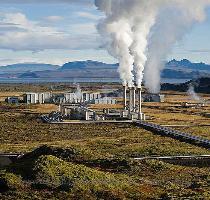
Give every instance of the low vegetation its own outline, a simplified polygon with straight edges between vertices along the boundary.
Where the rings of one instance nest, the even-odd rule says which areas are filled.
[[[126,123],[113,124],[115,123],[99,124],[45,124],[40,121],[39,116],[43,113],[48,112],[55,107],[48,106],[8,105],[1,102],[0,107],[0,152],[16,152],[24,153],[24,156],[9,166],[0,168],[0,199],[4,200],[13,199],[21,200],[24,199],[93,199],[139,199],[143,200],[152,199],[202,199],[206,200],[210,199],[210,169],[208,166],[192,167],[187,165],[183,166],[175,164],[173,165],[159,160],[149,159],[139,161],[132,158],[147,156],[192,155],[209,154],[209,150],[195,146],[166,137],[159,136],[138,127],[133,124]],[[197,123],[208,123],[208,119],[198,115],[194,110],[192,116],[187,112],[180,114],[180,108],[172,107],[178,103],[174,103],[174,99],[170,96],[165,104],[145,104],[144,110],[152,117],[150,121],[156,123],[160,123],[170,125],[194,125]],[[207,127],[174,127],[176,128],[197,135],[208,137],[209,128]],[[57,85],[57,91],[67,87],[67,85]],[[50,85],[45,86],[41,89],[46,90]],[[17,91],[22,92],[18,85]],[[23,88],[30,88],[28,85]]]
[[[201,168],[173,165],[156,160],[135,161],[132,159],[116,159],[118,158],[101,159],[100,155],[94,154],[90,158],[82,148],[80,150],[72,147],[68,149],[49,146],[42,146],[34,151],[25,155],[15,163],[1,170],[0,181],[1,188],[0,199],[90,199],[170,199],[208,199],[210,195],[210,175],[208,166]]]

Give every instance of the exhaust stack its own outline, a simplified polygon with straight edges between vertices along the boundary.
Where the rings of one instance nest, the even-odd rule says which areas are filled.
[[[132,107],[134,113],[136,110],[136,90],[134,86],[132,89],[133,95],[132,99],[132,103],[133,109]]]
[[[123,90],[124,88],[123,93],[123,98],[124,110],[128,109],[127,108],[127,87],[125,86],[123,86]]]
[[[135,96],[135,91],[136,93],[135,87],[130,87],[129,90],[129,112],[135,112],[135,107],[136,103]]]
[[[142,106],[142,89],[140,88],[138,88],[138,94],[139,106],[138,110],[139,114],[139,120],[143,120]]]
[[[132,112],[133,110],[133,99],[132,101],[133,97],[133,92],[132,88],[129,88],[129,112]]]

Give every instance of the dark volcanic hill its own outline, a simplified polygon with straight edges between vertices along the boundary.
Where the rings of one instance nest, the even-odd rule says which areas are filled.
[[[180,84],[167,84],[169,83],[162,84],[161,89],[162,90],[166,91],[169,90],[177,91],[182,92],[186,92],[188,90],[189,86],[190,85],[194,86],[194,88],[195,92],[200,93],[210,93],[210,77],[202,77],[204,78],[200,78],[198,79],[192,80],[188,82]]]

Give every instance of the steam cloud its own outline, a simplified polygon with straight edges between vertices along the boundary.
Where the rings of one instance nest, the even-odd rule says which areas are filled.
[[[82,97],[82,91],[80,87],[80,84],[76,83],[76,87],[77,87],[75,94],[77,99],[81,99]]]
[[[201,100],[199,96],[197,95],[199,94],[196,94],[193,86],[191,86],[193,85],[189,86],[189,88],[187,92],[187,93],[191,98],[192,100],[199,101]]]
[[[106,18],[101,21],[98,26],[98,30],[105,39],[108,35],[107,48],[109,53],[119,60],[119,69],[120,77],[124,85],[128,84],[129,87],[133,86],[135,80],[138,87],[141,87],[144,73],[145,71],[145,86],[153,93],[157,93],[160,89],[160,74],[164,67],[164,61],[174,45],[181,40],[187,31],[191,29],[196,22],[202,22],[206,17],[206,7],[210,4],[210,0],[147,0],[95,0],[95,4],[97,8],[105,13]]]
[[[205,11],[206,7],[210,4],[210,0],[203,0],[199,1],[193,0],[173,0],[169,1],[165,1],[165,6],[161,8],[161,12],[157,18],[154,26],[152,30],[151,36],[148,47],[148,60],[146,64],[145,77],[145,86],[153,93],[157,93],[160,89],[160,76],[161,72],[164,68],[165,63],[164,62],[167,56],[171,51],[173,45],[180,41],[183,37],[192,27],[196,22],[202,22],[206,16]]]

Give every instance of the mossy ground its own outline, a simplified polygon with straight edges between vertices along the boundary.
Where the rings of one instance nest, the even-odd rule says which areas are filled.
[[[13,106],[2,103],[0,107],[0,152],[19,152],[24,153],[32,151],[20,160],[7,168],[1,169],[0,183],[4,183],[5,188],[0,194],[0,199],[94,199],[206,199],[210,199],[210,167],[192,167],[173,165],[154,160],[136,161],[132,159],[134,157],[156,155],[164,156],[169,155],[192,155],[209,154],[209,150],[174,140],[174,139],[159,136],[139,128],[131,124],[67,124],[63,125],[49,124],[44,124],[38,119],[41,113],[46,111],[44,107],[23,105]],[[151,122],[166,124],[180,125],[192,125],[208,123],[208,119],[198,115],[198,110],[192,110],[192,115],[187,112],[181,113],[182,108],[176,108],[177,102],[169,95],[165,104],[145,104],[144,107],[145,112],[152,117]],[[193,128],[185,129],[195,135],[208,136],[208,128],[199,127]],[[56,87],[58,91],[68,86],[64,85]],[[43,145],[48,145],[34,151],[33,150]],[[17,91],[21,92],[21,87],[17,86]],[[44,86],[41,90],[46,90],[48,86]],[[177,97],[182,98],[182,93]],[[207,107],[206,113],[210,107]]]
[[[17,162],[2,170],[1,174],[0,181],[5,180],[7,187],[0,195],[1,200],[9,196],[18,199],[27,199],[30,191],[31,193],[31,199],[95,199],[184,199],[209,199],[210,195],[210,174],[208,166],[201,168],[173,165],[155,160],[134,161],[133,159],[102,159],[95,155],[91,157],[87,157],[87,153],[81,149],[71,148],[66,149],[57,147],[43,146],[24,156]]]

